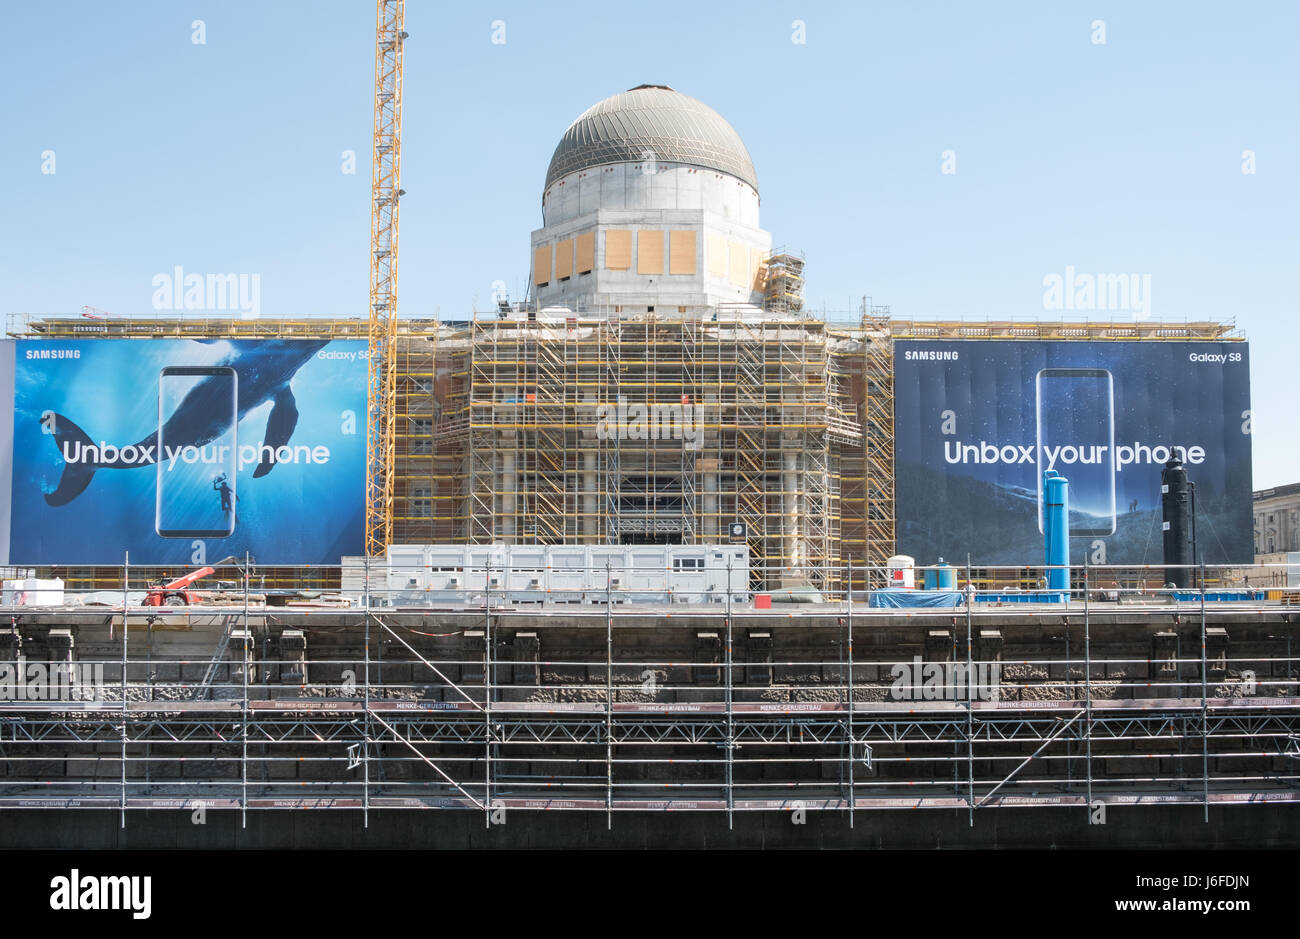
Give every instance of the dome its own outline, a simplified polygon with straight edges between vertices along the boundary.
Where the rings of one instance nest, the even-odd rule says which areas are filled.
[[[572,123],[559,142],[548,168],[544,189],[548,189],[555,181],[577,171],[607,164],[641,162],[647,149],[658,161],[710,168],[735,176],[757,190],[756,174],[746,147],[730,124],[711,108],[697,100],[661,85],[642,85],[606,99],[589,108]]]

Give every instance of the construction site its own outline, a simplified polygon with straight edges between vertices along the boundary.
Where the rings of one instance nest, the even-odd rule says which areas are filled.
[[[1259,567],[1237,549],[1238,489],[1250,497],[1248,437],[1229,438],[1246,462],[1211,452],[1186,430],[1215,407],[1237,426],[1237,378],[1179,378],[1218,396],[1188,403],[1149,440],[1126,435],[1123,380],[1150,354],[1184,367],[1207,350],[1245,369],[1245,339],[1230,321],[910,321],[870,302],[840,317],[805,310],[806,259],[759,228],[757,175],[739,136],[715,110],[664,85],[642,85],[598,102],[568,127],[546,172],[541,227],[530,235],[529,296],[448,320],[397,315],[403,7],[400,0],[378,0],[369,313],[355,318],[82,315],[10,318],[7,341],[16,361],[14,437],[13,512],[0,630],[0,815],[11,847],[653,847],[1294,846],[1300,826],[1300,569]],[[160,390],[130,388],[121,407],[158,423],[142,437],[107,442],[40,397],[101,365],[99,350],[126,348]],[[975,407],[990,398],[1031,415],[984,419],[1015,432],[991,442],[958,422],[957,391]],[[167,481],[184,444],[196,457],[224,441],[239,460],[196,472],[193,493]],[[125,493],[138,518],[87,539],[62,520],[117,511],[100,493]],[[1102,416],[1063,422],[1080,439],[1050,438],[1053,394]],[[347,355],[365,361],[363,402],[332,367]],[[218,431],[184,433],[211,401]],[[363,405],[364,446],[348,423]]]
[[[1047,825],[1058,845],[1187,843],[1209,837],[1258,847],[1288,843],[1300,761],[1296,686],[1297,614],[1278,602],[1220,602],[1212,592],[1183,599],[1135,592],[1109,601],[1087,586],[1067,605],[1025,607],[984,597],[943,613],[871,609],[845,596],[808,609],[637,607],[610,601],[601,609],[509,608],[497,600],[459,612],[387,608],[379,595],[366,597],[361,609],[269,608],[240,585],[224,606],[148,607],[127,574],[119,604],[68,597],[59,609],[11,609],[0,705],[0,805],[12,845],[180,845],[513,844],[701,846],[705,843],[884,845],[1032,844]],[[74,814],[73,825],[50,828],[42,819],[48,811]],[[209,810],[220,825],[191,826],[195,808]],[[306,828],[286,820],[302,809],[314,810]],[[35,676],[60,676],[53,692]]]
[[[842,592],[848,564],[856,564],[855,590],[884,585],[865,572],[882,573],[895,550],[893,342],[900,339],[1219,342],[1237,335],[1231,323],[917,322],[894,319],[878,307],[854,324],[828,322],[807,312],[716,309],[673,314],[551,314],[525,309],[452,322],[401,320],[395,331],[391,451],[385,478],[392,493],[380,500],[372,530],[384,533],[373,556],[381,556],[388,544],[747,544],[754,589],[807,586]],[[11,321],[9,336],[20,341],[87,339],[296,340],[365,338],[364,320],[115,319],[111,324],[52,318]],[[279,587],[339,588],[339,571],[264,567],[263,576]],[[71,589],[119,588],[120,569],[71,567],[63,573]]]
[[[890,582],[893,549],[892,342],[902,336],[1130,338],[1222,340],[1223,324],[1093,325],[910,323],[870,314],[853,326],[829,324],[795,311],[737,318],[720,308],[702,316],[484,315],[463,323],[403,322],[398,330],[391,544],[628,546],[627,568],[601,576],[587,606],[566,606],[489,553],[455,566],[461,595],[414,602],[392,589],[404,581],[389,552],[306,568],[262,566],[252,557],[210,572],[226,581],[157,587],[158,568],[109,566],[25,571],[65,579],[53,606],[25,606],[12,595],[4,658],[18,675],[70,675],[53,696],[0,689],[0,810],[13,817],[31,809],[83,812],[98,844],[130,844],[133,819],[176,817],[168,835],[186,843],[195,806],[216,810],[229,844],[290,844],[289,829],[270,820],[303,808],[357,812],[374,838],[424,837],[486,846],[506,831],[551,843],[620,844],[620,830],[647,844],[752,843],[903,844],[1033,844],[1037,822],[976,823],[1011,808],[1046,810],[1059,843],[1101,844],[1096,812],[1125,813],[1126,844],[1159,844],[1193,820],[1224,838],[1290,840],[1271,812],[1300,799],[1300,707],[1295,592],[1245,590],[1271,573],[1247,567],[1212,569],[1190,593],[1161,590],[1174,573],[1142,568],[1072,569],[1069,596],[1015,595],[1045,573],[1039,560],[1019,568],[956,571],[960,604],[942,611],[876,609],[870,595]],[[650,545],[739,545],[748,560],[718,603],[647,602],[627,586]],[[346,338],[364,334],[364,321],[121,320],[95,326],[98,338]],[[87,335],[81,321],[26,322],[20,342]],[[630,406],[682,401],[670,418],[628,434]],[[310,844],[371,843],[316,815]],[[396,810],[425,810],[428,822],[386,821]],[[645,821],[666,813],[691,813],[700,824]],[[557,830],[537,816],[557,811],[576,821]],[[29,844],[51,843],[35,811]],[[789,824],[805,812],[817,817],[812,829]],[[894,808],[944,810],[897,818]]]

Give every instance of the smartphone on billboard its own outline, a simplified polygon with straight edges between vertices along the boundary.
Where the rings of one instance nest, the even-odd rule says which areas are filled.
[[[1036,378],[1036,391],[1039,528],[1044,529],[1043,472],[1050,468],[1067,477],[1071,535],[1113,535],[1116,529],[1116,502],[1113,379],[1109,370],[1092,368],[1048,368],[1038,371]]]
[[[158,397],[158,457],[156,465],[156,530],[159,536],[177,538],[218,538],[233,535],[236,518],[236,459],[238,411],[237,374],[229,366],[167,366],[160,371]]]

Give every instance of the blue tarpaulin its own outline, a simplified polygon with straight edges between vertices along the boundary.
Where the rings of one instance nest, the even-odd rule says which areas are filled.
[[[1264,599],[1263,592],[1251,590],[1242,590],[1222,589],[1220,590],[1207,590],[1205,596],[1206,602],[1244,601]],[[1184,602],[1200,600],[1200,592],[1192,590],[1183,590],[1173,592],[1176,599]]]
[[[899,588],[884,588],[870,592],[869,606],[875,608],[948,608],[961,606],[963,602],[963,595],[960,591],[918,590]]]
[[[979,591],[975,598],[977,603],[1051,603],[1055,604],[1068,602],[1069,598],[1068,592],[1035,590],[1037,591],[1007,592]]]

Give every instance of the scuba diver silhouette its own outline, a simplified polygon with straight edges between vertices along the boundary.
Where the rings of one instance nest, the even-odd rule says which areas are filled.
[[[228,482],[227,476],[224,473],[214,478],[213,483],[213,489],[220,493],[221,509],[222,513],[229,513],[232,508],[232,502],[231,500],[232,490]]]

